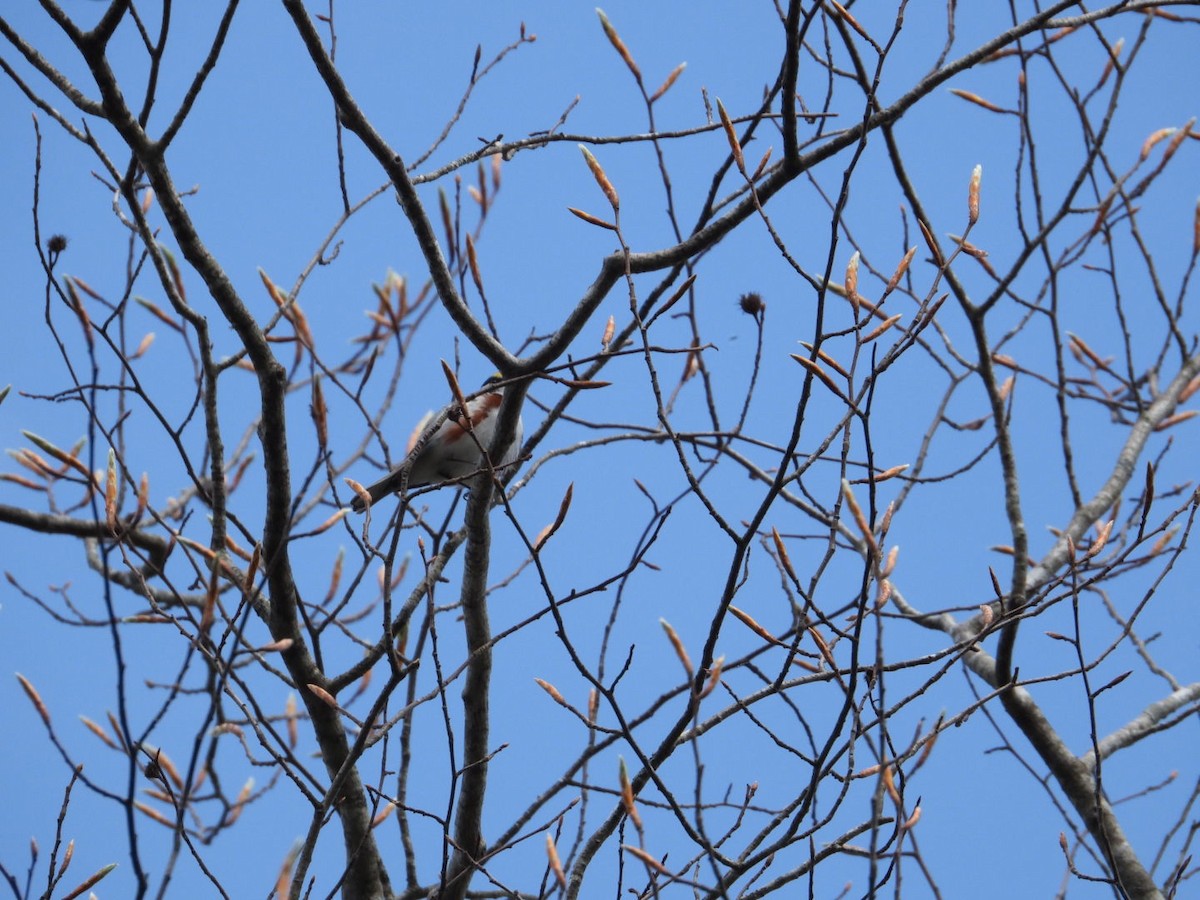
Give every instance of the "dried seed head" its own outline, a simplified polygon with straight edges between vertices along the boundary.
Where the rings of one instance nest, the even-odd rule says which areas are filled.
[[[742,295],[739,299],[739,306],[742,311],[761,322],[761,318],[765,311],[765,303],[760,295],[755,292],[749,292]]]

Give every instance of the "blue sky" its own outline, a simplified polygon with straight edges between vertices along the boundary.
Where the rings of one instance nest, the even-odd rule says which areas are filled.
[[[406,160],[431,146],[461,96],[478,43],[486,62],[524,28],[538,39],[516,49],[478,87],[463,117],[422,170],[437,168],[501,134],[509,141],[552,126],[570,108],[565,132],[598,135],[645,132],[645,115],[632,82],[587,3],[535,2],[517,4],[412,4],[368,11],[338,7],[338,61],[365,111]],[[265,320],[273,311],[257,270],[290,288],[340,217],[332,109],[282,8],[248,3],[238,13],[222,60],[168,158],[200,231],[250,307]],[[0,827],[0,861],[22,872],[31,834],[47,853],[67,772],[10,672],[20,671],[43,693],[59,732],[95,778],[120,786],[122,765],[76,722],[77,714],[101,721],[115,702],[113,662],[97,630],[61,627],[8,583],[0,584],[0,696],[11,727],[0,753],[6,814]],[[909,790],[923,798],[923,821],[914,833],[946,896],[1046,896],[1061,879],[1060,817],[980,716],[947,733]],[[570,205],[604,217],[609,210],[571,141],[506,161],[502,185],[477,246],[499,332],[511,347],[553,328],[593,279],[614,238],[568,214]],[[754,362],[755,326],[735,305],[740,293],[760,291],[769,306],[761,383],[748,430],[782,444],[801,381],[788,355],[812,336],[812,292],[787,266],[759,222],[749,222],[697,265],[699,318],[723,419],[736,418]],[[14,386],[0,410],[2,445],[24,447],[23,428],[68,447],[84,434],[78,408],[21,395],[52,395],[68,385],[63,363],[44,331],[44,276],[34,251],[31,218],[35,139],[28,101],[6,80],[0,94],[6,139],[0,197],[7,325],[0,333],[0,383]],[[689,65],[655,112],[662,131],[703,122],[702,90],[737,115],[754,110],[782,44],[772,4],[621,3],[605,5],[653,88],[681,61]],[[575,500],[547,569],[560,592],[603,579],[632,554],[651,513],[632,478],[647,479],[661,502],[685,489],[669,445],[628,442],[548,462],[518,499],[522,522],[535,530],[553,519],[566,485],[574,482]],[[983,165],[983,213],[971,239],[1002,262],[1014,253],[1014,119],[980,110],[941,88],[897,126],[923,202],[942,235],[965,228],[967,185],[974,165]],[[631,707],[679,682],[678,663],[657,626],[660,616],[698,653],[730,549],[695,501],[682,502],[649,559],[663,571],[631,578],[613,645],[637,647],[627,689]],[[988,548],[1008,542],[994,460],[967,477],[917,490],[893,529],[910,600],[926,609],[976,606],[992,597],[987,566],[1006,572],[1008,561]],[[509,745],[493,765],[494,829],[512,816],[505,799],[539,791],[581,740],[580,729],[533,684],[542,677],[582,704],[585,689],[545,618],[498,646],[495,734]],[[363,314],[390,269],[421,285],[424,268],[398,206],[386,191],[339,231],[336,259],[311,271],[299,299],[321,344],[335,359],[366,326]],[[88,152],[42,115],[40,215],[43,231],[70,237],[59,269],[110,295],[122,287],[129,248]],[[1131,165],[1149,133],[1194,117],[1195,30],[1157,26],[1126,87],[1109,153],[1118,172]],[[1016,437],[1034,558],[1047,551],[1072,508],[1046,433],[1056,427],[1053,392],[1021,379]],[[284,855],[307,826],[307,810],[281,786],[208,850],[221,877],[265,897]],[[476,384],[492,371],[436,307],[413,346],[388,428],[394,451],[420,416],[446,399],[438,360],[461,358],[463,383]],[[902,201],[878,138],[871,139],[854,176],[846,219],[870,266],[889,273],[918,233],[903,234]],[[881,465],[910,463],[945,380],[935,367],[915,361],[881,378],[873,412]],[[1194,140],[1144,201],[1155,213],[1140,222],[1161,282],[1177,287],[1190,257],[1197,179]],[[3,566],[27,591],[52,599],[51,584],[96,616],[103,606],[77,543],[5,530]],[[626,238],[637,251],[671,244],[664,197],[649,144],[592,147],[621,196]],[[820,194],[837,195],[846,160],[838,157],[784,191],[767,210],[804,268],[820,274],[830,251],[829,211]],[[123,896],[130,886],[117,807],[77,789],[65,834],[76,839],[75,876],[121,860],[96,895]],[[807,777],[750,731],[744,739],[705,744],[706,784],[715,795],[756,780],[765,799]],[[1200,570],[1186,555],[1164,583],[1143,624],[1166,667],[1193,681],[1197,637],[1185,599]],[[1033,64],[1034,121],[1049,196],[1080,156],[1081,136],[1048,66]],[[1198,776],[1186,726],[1123,755],[1105,774],[1116,797],[1179,771],[1184,791]],[[880,100],[890,102],[932,66],[944,42],[943,5],[915,4],[887,67]],[[656,425],[641,363],[633,356],[606,369],[612,387],[583,397],[572,414],[605,423]],[[687,228],[728,145],[719,131],[664,147],[682,225]],[[206,4],[179,4],[156,116],[159,126],[175,105],[215,23]],[[1075,269],[1063,289],[1064,318],[1106,355],[1121,349],[1102,280]],[[136,323],[157,336],[138,368],[177,417],[190,401],[179,341],[146,315]],[[133,700],[161,696],[142,681],[170,682],[179,663],[178,635],[130,631],[127,641]],[[1124,434],[1102,414],[1078,413],[1079,473],[1085,495],[1104,478]],[[130,468],[150,471],[156,504],[184,486],[161,431],[139,419]],[[955,670],[895,718],[899,736],[971,704],[966,678]],[[86,75],[40,10],[23,3],[7,20],[91,93]],[[1098,730],[1105,735],[1163,693],[1163,685],[1142,677],[1104,695]],[[1069,629],[1059,620],[1025,626],[1022,675],[1070,666],[1070,649],[1042,632]],[[1010,108],[1016,101],[1016,66],[999,62],[967,73],[949,84]],[[1038,687],[1073,748],[1087,748],[1077,685],[1053,683]],[[528,571],[491,607],[497,632],[546,606]],[[230,445],[239,440],[257,400],[248,374],[222,386],[222,418]],[[781,513],[765,523],[788,535],[793,562],[808,572],[825,551],[803,519]],[[1136,353],[1152,354],[1158,333],[1136,264],[1128,267]],[[760,496],[733,468],[709,484],[732,522],[750,514]],[[929,470],[952,472],[984,448],[988,428],[943,438]],[[346,135],[347,188],[353,203],[384,183],[379,167]],[[951,58],[1004,28],[1004,9],[963,12]],[[332,534],[304,544],[296,564],[312,585],[323,585],[342,541]],[[1166,810],[1143,798],[1122,808],[1123,821],[1148,856]],[[572,638],[594,660],[609,601],[571,607]],[[1064,72],[1099,74],[1105,60],[1097,41],[1083,33],[1059,44]],[[1194,479],[1195,425],[1161,438],[1176,443],[1159,485]],[[891,619],[888,638],[904,657],[945,649],[945,637]],[[607,316],[628,317],[628,299],[618,287],[572,349],[579,356],[596,352]],[[863,895],[863,868],[849,863],[820,877],[814,896]],[[737,599],[768,628],[785,629],[787,610],[767,587]],[[189,295],[210,319],[218,357],[236,350],[236,340],[188,272]],[[825,395],[815,399],[801,447],[826,435],[840,411]],[[310,463],[306,391],[292,402],[297,472]],[[692,381],[678,398],[679,427],[703,427],[705,399]],[[540,836],[500,863],[505,878],[544,865]],[[986,414],[983,391],[967,383],[946,414],[961,422]],[[1004,348],[1013,357],[1045,361],[1046,333],[1030,329]],[[521,559],[512,534],[497,526],[496,579]],[[568,447],[596,432],[562,422],[538,452]],[[1099,26],[1108,39],[1134,39],[1143,19],[1129,16]],[[445,748],[431,747],[428,805],[438,805]],[[721,652],[733,657],[753,646],[753,636],[727,623]],[[336,453],[349,454],[363,426],[343,410]],[[686,348],[691,335],[682,319],[655,333],[661,344]],[[262,471],[253,464],[237,511],[251,516]],[[128,44],[113,56],[119,71],[137,80],[141,62]],[[266,786],[272,770],[240,764],[230,742],[230,769]],[[947,307],[946,341],[967,347],[966,325]],[[1020,866],[995,846],[1003,833],[1023,835]],[[172,885],[182,897],[204,882],[185,862]],[[3,483],[0,504],[38,504],[40,497]],[[1016,305],[997,311],[993,341],[1023,315]],[[163,306],[162,289],[146,273],[133,292]],[[931,895],[912,867],[903,881],[906,900]],[[825,84],[803,72],[800,92],[816,108]],[[683,356],[659,359],[664,386],[673,387]],[[924,678],[899,672],[888,689],[898,697]],[[313,869],[323,896],[336,846]],[[772,562],[760,550],[749,568],[769,584]],[[838,488],[832,473],[812,483],[831,504]],[[851,251],[843,235],[832,274],[839,282]],[[86,22],[101,6],[74,1],[66,9]],[[1074,882],[1070,896],[1109,896],[1102,888]],[[767,712],[783,731],[796,726],[785,708]],[[871,33],[884,33],[891,19],[859,16]],[[818,724],[828,697],[815,689],[810,714]],[[850,592],[855,571],[848,569],[827,580]],[[347,474],[368,482],[376,471],[362,462]],[[923,245],[913,269],[929,283]],[[746,148],[756,161],[775,134]],[[557,393],[537,387],[532,399],[551,404]],[[169,722],[154,739],[183,740]],[[853,596],[825,588],[831,607]],[[280,709],[287,693],[276,683],[270,700]],[[616,774],[616,752],[595,764]],[[435,209],[436,187],[422,187],[422,198]],[[460,649],[449,628],[444,653]],[[527,433],[541,416],[527,406]],[[762,466],[771,454],[747,448]],[[861,115],[857,96],[843,114]],[[143,822],[149,841],[166,840]],[[1131,599],[1146,585],[1128,580]]]

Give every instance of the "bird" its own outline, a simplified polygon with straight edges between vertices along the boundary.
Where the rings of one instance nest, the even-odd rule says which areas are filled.
[[[431,420],[438,423],[433,433],[424,433],[405,460],[385,476],[365,489],[372,505],[390,494],[400,492],[404,482],[404,470],[408,469],[407,488],[440,484],[465,478],[485,468],[484,452],[490,448],[494,437],[504,394],[501,376],[497,372],[484,382],[484,390],[466,402],[466,418],[456,400]],[[523,421],[519,416],[513,438],[501,459],[492,464],[498,469],[509,466],[518,459],[523,437]],[[359,494],[352,499],[351,508],[356,512],[364,511],[367,505]]]

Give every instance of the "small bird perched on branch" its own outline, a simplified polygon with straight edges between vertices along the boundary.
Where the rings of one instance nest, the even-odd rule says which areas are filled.
[[[499,385],[493,389],[483,391],[466,402],[466,416],[456,399],[431,421],[438,423],[433,433],[424,433],[405,460],[388,474],[365,489],[373,505],[389,494],[399,492],[404,482],[404,472],[408,469],[407,488],[413,488],[455,481],[472,475],[486,467],[485,454],[492,444],[505,390],[498,373],[485,380],[484,387]],[[520,451],[523,438],[523,420],[518,418],[513,438],[500,460],[493,461],[493,468],[501,469],[515,462]],[[363,512],[367,505],[361,495],[356,495],[350,503],[355,512]]]

